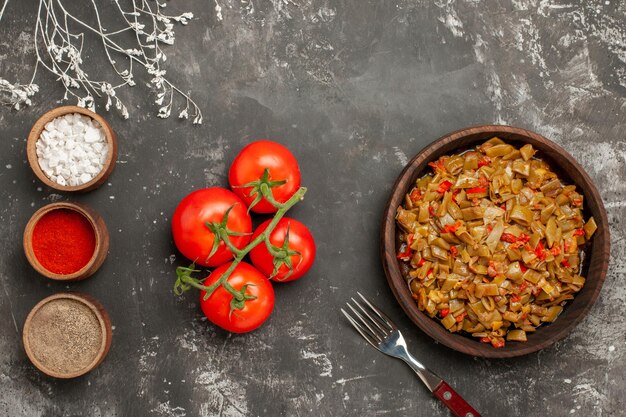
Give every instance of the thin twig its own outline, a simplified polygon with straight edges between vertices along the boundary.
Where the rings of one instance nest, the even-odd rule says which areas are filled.
[[[174,22],[186,25],[194,15],[187,12],[176,16],[164,14],[157,0],[141,0],[139,7],[138,0],[132,0],[133,12],[123,10],[118,0],[115,1],[119,14],[128,27],[108,33],[102,23],[97,1],[93,0],[87,5],[93,9],[95,25],[89,25],[70,12],[62,0],[40,0],[36,17],[34,37],[36,60],[30,83],[25,85],[10,83],[0,77],[0,104],[7,104],[19,109],[21,105],[31,105],[30,97],[39,90],[34,81],[40,66],[57,76],[65,88],[64,100],[71,96],[77,100],[79,105],[95,108],[96,103],[94,97],[106,99],[105,109],[114,104],[124,118],[128,118],[128,111],[117,95],[117,90],[125,86],[135,86],[135,69],[142,68],[151,76],[150,83],[157,91],[155,103],[160,105],[158,117],[169,117],[174,106],[181,99],[179,118],[187,118],[191,107],[193,111],[193,123],[202,123],[202,114],[200,108],[190,96],[166,78],[166,72],[160,65],[167,59],[162,44],[174,44]],[[83,52],[86,31],[95,35],[104,50],[104,55],[115,73],[115,82],[106,79],[94,80],[83,69]],[[126,37],[120,35],[129,30],[135,31],[135,38],[128,47]],[[114,59],[114,52],[122,55],[128,64],[123,66]],[[0,12],[1,20],[9,0],[4,0]],[[162,107],[162,98],[169,94],[169,101]]]

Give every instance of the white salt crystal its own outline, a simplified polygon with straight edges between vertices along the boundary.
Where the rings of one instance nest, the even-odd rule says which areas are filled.
[[[100,124],[88,117],[77,113],[58,117],[45,125],[45,129],[36,143],[36,148],[39,164],[43,172],[53,181],[63,185],[80,185],[90,181],[102,170],[108,155],[105,133]]]
[[[50,170],[50,168],[48,164],[48,161],[44,159],[39,159],[39,163],[40,167],[44,173]]]
[[[85,157],[86,155],[85,151],[81,148],[76,148],[72,151],[72,156],[77,159],[80,159]]]
[[[84,138],[87,143],[93,143],[97,142],[100,138],[99,132],[96,128],[88,127],[85,132]]]
[[[86,126],[82,123],[80,122],[72,126],[72,135],[77,136],[83,134],[84,134]]]
[[[63,118],[56,122],[56,128],[55,130],[61,131],[64,135],[68,135],[72,133],[72,131],[71,127],[65,118]]]

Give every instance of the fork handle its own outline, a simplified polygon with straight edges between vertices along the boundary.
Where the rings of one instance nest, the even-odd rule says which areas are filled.
[[[470,405],[456,392],[444,381],[440,381],[442,382],[433,390],[433,394],[450,410],[455,417],[481,417],[479,413]]]

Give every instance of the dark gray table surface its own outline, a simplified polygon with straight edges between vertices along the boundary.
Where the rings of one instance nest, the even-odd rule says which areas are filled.
[[[31,108],[18,112],[2,109],[0,119],[0,416],[206,416],[449,416],[404,364],[380,355],[364,343],[339,315],[339,307],[357,290],[373,297],[398,323],[415,355],[445,378],[485,416],[625,416],[626,248],[623,220],[626,210],[626,7],[623,1],[571,2],[524,0],[501,2],[493,0],[425,1],[219,0],[224,20],[217,19],[214,1],[169,2],[170,9],[194,11],[195,18],[187,27],[179,27],[165,67],[182,88],[190,90],[205,112],[205,123],[199,128],[175,119],[157,120],[150,91],[141,87],[120,91],[132,110],[129,121],[104,113],[119,136],[119,162],[107,185],[86,195],[59,195],[37,181],[26,163],[25,138],[37,116],[57,105],[63,89],[47,73],[36,79],[42,90]],[[440,135],[470,125],[497,122],[533,129],[560,144],[577,158],[598,185],[607,207],[612,233],[611,265],[601,296],[587,318],[564,340],[539,353],[516,359],[493,361],[465,356],[436,344],[414,326],[397,305],[387,285],[378,256],[380,216],[393,181],[410,158]],[[285,143],[299,159],[307,196],[290,214],[310,226],[318,244],[318,260],[306,278],[276,287],[276,309],[264,327],[248,335],[229,335],[204,320],[195,294],[173,296],[174,268],[183,262],[170,237],[170,219],[177,202],[193,189],[226,184],[226,168],[244,144],[261,137]],[[78,380],[58,381],[43,377],[25,358],[20,331],[29,309],[44,296],[69,289],[91,293],[107,307],[115,327],[112,347],[106,361],[92,373]],[[26,221],[38,207],[61,198],[87,203],[103,214],[112,235],[109,257],[95,277],[69,286],[44,280],[27,264],[20,240]],[[0,26],[0,75],[27,81],[34,61],[32,38],[34,2],[11,2]],[[102,50],[93,48],[94,60]]]

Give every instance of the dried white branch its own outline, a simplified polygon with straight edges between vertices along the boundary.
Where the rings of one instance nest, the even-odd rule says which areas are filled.
[[[0,20],[1,20],[4,13],[6,7],[8,3],[8,0],[5,0],[1,9],[0,10]]]
[[[115,0],[115,4],[126,27],[109,33],[102,23],[96,0],[91,0],[89,7],[93,11],[95,24],[91,25],[80,19],[67,8],[63,0],[40,0],[37,15],[34,38],[37,59],[30,85],[12,84],[0,77],[0,104],[8,104],[18,109],[23,105],[31,105],[30,97],[39,90],[33,82],[39,66],[54,74],[65,88],[64,99],[75,98],[78,105],[95,109],[97,99],[104,100],[105,109],[116,108],[123,118],[128,118],[128,110],[117,94],[117,90],[125,86],[135,86],[135,70],[142,69],[151,77],[149,85],[154,89],[157,96],[155,103],[160,106],[157,117],[168,118],[177,102],[184,99],[184,105],[179,112],[179,118],[187,119],[191,113],[194,125],[202,123],[202,112],[191,97],[169,81],[162,66],[167,57],[162,45],[171,45],[175,43],[174,22],[187,25],[194,15],[188,12],[173,16],[161,12],[165,5],[155,0],[129,0],[133,10],[126,10]],[[84,70],[83,51],[86,32],[96,36],[104,51],[104,55],[115,73],[114,78],[95,80]],[[130,30],[135,33],[134,40],[129,42],[127,36],[120,36]],[[0,11],[0,20],[9,1],[5,0]],[[168,103],[163,107],[164,97],[168,97]]]
[[[18,110],[23,106],[28,106],[32,104],[30,97],[32,97],[39,89],[39,87],[31,81],[31,83],[27,84],[12,83],[0,76],[0,105],[10,106],[17,110]],[[5,0],[0,10],[0,21],[1,21],[9,0]]]
[[[19,110],[24,105],[29,106],[32,104],[30,99],[40,88],[35,84],[13,84],[2,78],[0,78],[0,104],[13,107],[14,109]]]

